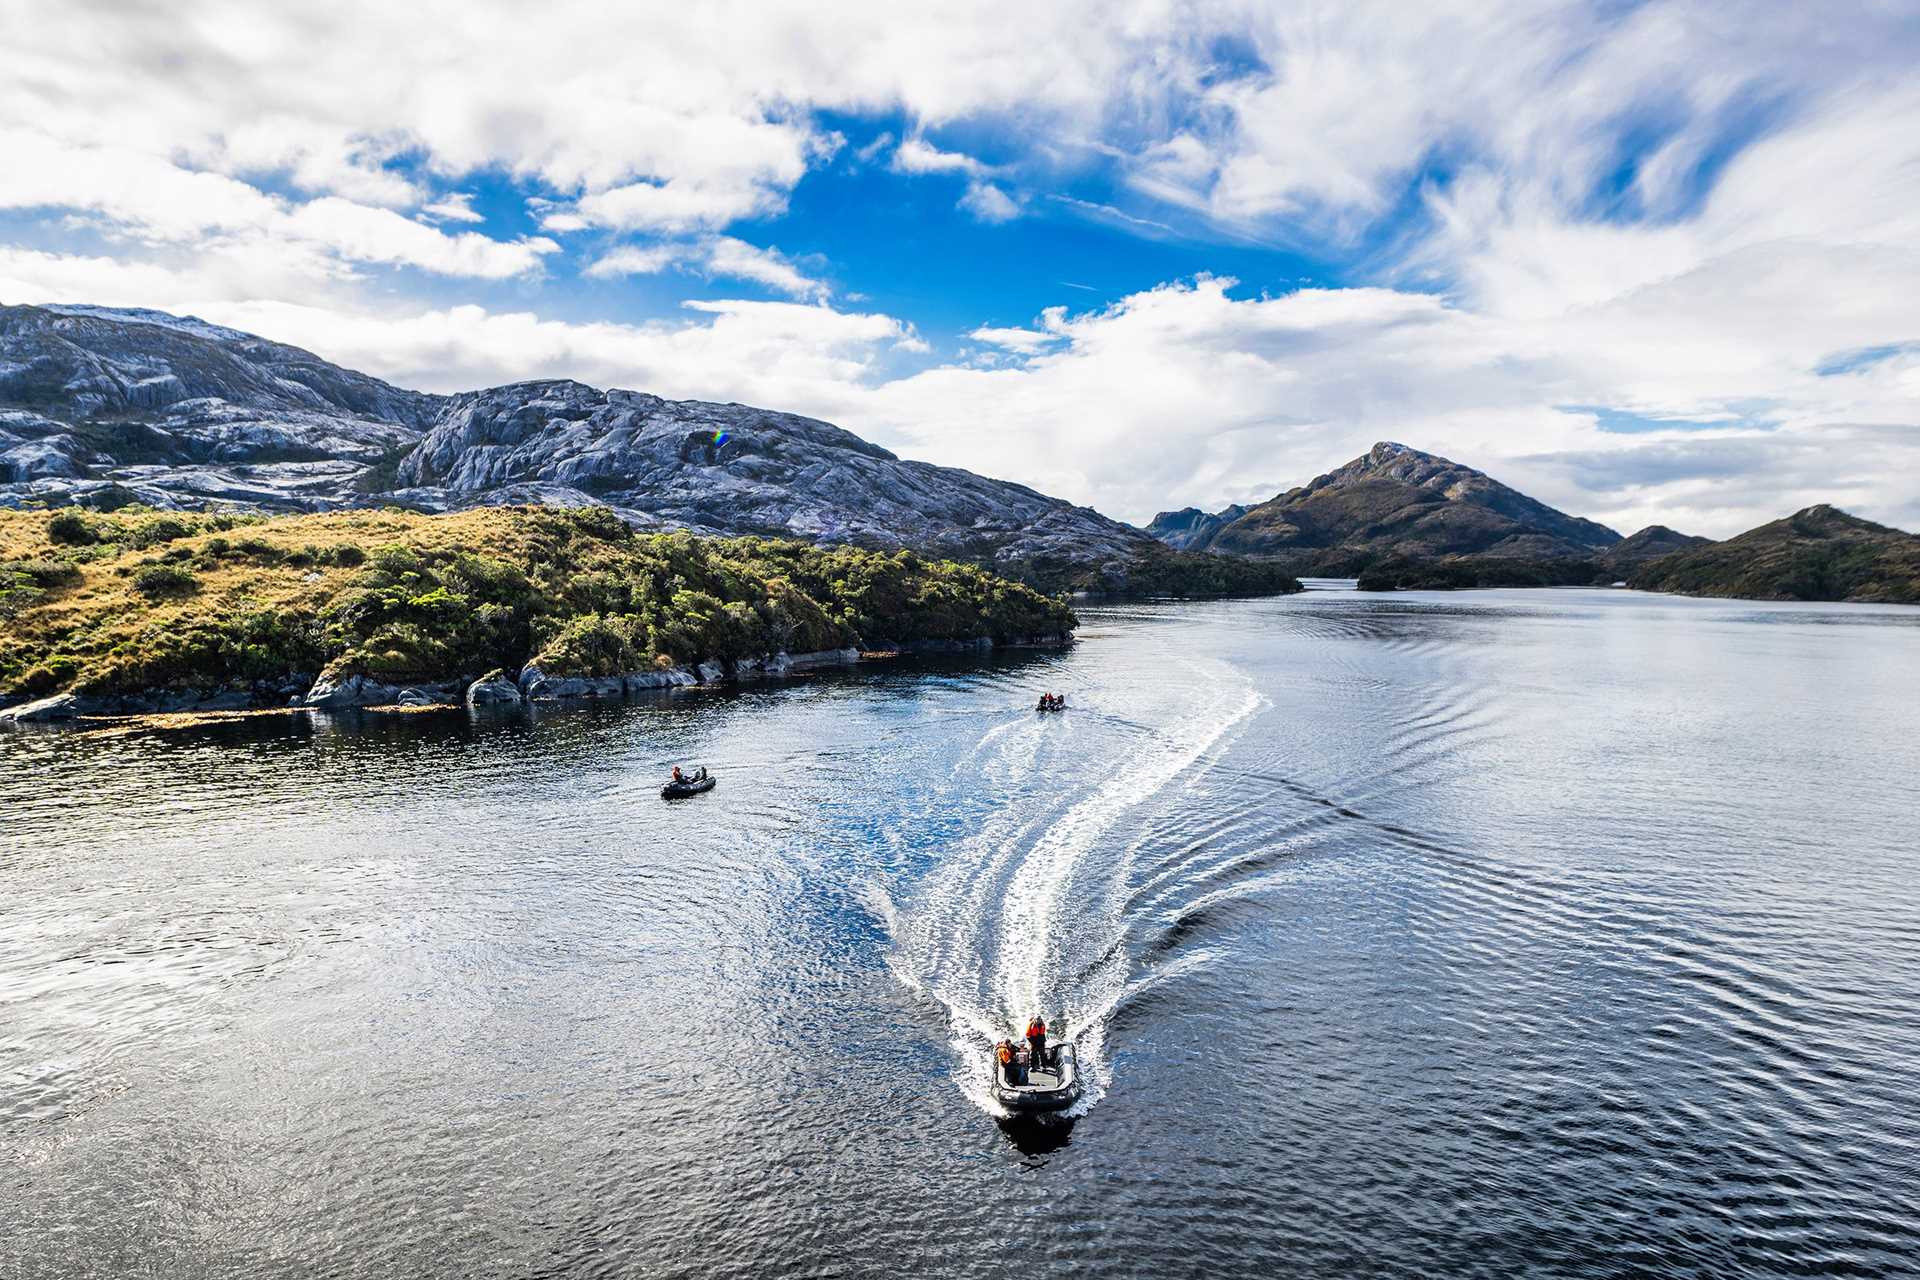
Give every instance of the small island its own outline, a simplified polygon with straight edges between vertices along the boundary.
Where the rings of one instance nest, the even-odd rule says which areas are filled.
[[[0,658],[0,704],[34,703],[33,718],[298,705],[318,707],[597,697],[854,661],[862,650],[983,648],[1067,642],[1078,621],[1065,601],[967,564],[917,554],[756,538],[637,532],[607,508],[495,507],[435,516],[392,510],[277,516],[167,512],[0,511],[0,623],[10,640]]]

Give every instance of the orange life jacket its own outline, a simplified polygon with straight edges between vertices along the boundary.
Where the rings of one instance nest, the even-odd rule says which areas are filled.
[[[1036,1018],[1029,1025],[1026,1032],[1027,1038],[1032,1039],[1046,1035],[1046,1026],[1043,1020]]]
[[[1012,1059],[1012,1054],[1010,1046],[1003,1041],[998,1048],[998,1059],[1004,1065],[1010,1063]]]

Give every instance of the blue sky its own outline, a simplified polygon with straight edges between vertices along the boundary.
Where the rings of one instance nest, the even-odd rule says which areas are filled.
[[[80,0],[54,11],[0,14],[0,300],[159,306],[250,329],[407,384],[450,390],[542,375],[789,409],[835,420],[904,454],[1002,475],[1137,521],[1164,507],[1258,500],[1392,438],[1459,458],[1570,510],[1629,529],[1648,522],[1725,535],[1818,500],[1907,527],[1918,525],[1920,290],[1920,10],[1908,4],[1777,5],[1436,0],[1432,5],[1160,2],[1125,5],[945,6],[936,14],[838,2],[793,12],[724,3],[684,11],[558,3],[516,13],[463,5],[342,3],[314,16],[212,0],[151,11]]]

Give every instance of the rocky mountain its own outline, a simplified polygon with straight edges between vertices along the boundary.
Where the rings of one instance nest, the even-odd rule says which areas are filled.
[[[1244,505],[1234,504],[1217,513],[1208,513],[1196,507],[1158,513],[1146,527],[1146,532],[1167,545],[1183,550],[1201,550],[1224,525],[1243,516],[1248,510]]]
[[[1628,581],[1635,588],[1694,595],[1763,599],[1920,603],[1920,536],[1860,519],[1822,503],[1722,542],[1682,549],[1643,565]]]
[[[885,549],[910,548],[972,561],[1046,587],[1181,594],[1298,589],[1279,567],[1173,552],[1140,530],[1017,484],[907,460],[822,421],[735,404],[682,401],[564,381],[524,382],[450,397],[410,391],[329,363],[312,353],[189,317],[87,306],[0,307],[0,505],[51,504],[311,511],[396,503],[429,513],[515,503],[610,506],[635,525],[719,534],[761,534]]]
[[[1644,528],[1606,549],[1601,558],[1608,565],[1617,569],[1629,569],[1674,552],[1694,547],[1710,545],[1713,540],[1702,537],[1681,534],[1663,525],[1653,525]]]
[[[1277,558],[1294,572],[1351,573],[1387,556],[1427,560],[1460,555],[1539,560],[1561,557],[1591,557],[1622,541],[1619,534],[1603,525],[1557,511],[1466,466],[1395,443],[1381,441],[1362,457],[1251,509],[1188,545],[1201,549]]]
[[[0,500],[139,502],[165,507],[214,503],[305,510],[346,499],[367,468],[418,440],[443,398],[405,390],[333,365],[306,351],[185,317],[103,307],[0,307]]]

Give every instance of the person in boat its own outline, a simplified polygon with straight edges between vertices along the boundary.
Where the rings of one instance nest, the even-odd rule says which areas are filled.
[[[1036,1066],[1044,1069],[1048,1062],[1046,1048],[1047,1025],[1039,1014],[1035,1014],[1026,1028],[1026,1037],[1030,1051],[1030,1062]]]
[[[996,1045],[995,1056],[1003,1083],[1010,1085],[1017,1084],[1014,1052],[1010,1041],[1003,1039]]]
[[[672,769],[671,781],[676,784],[683,784],[686,780],[684,777],[680,766],[676,765]]]

